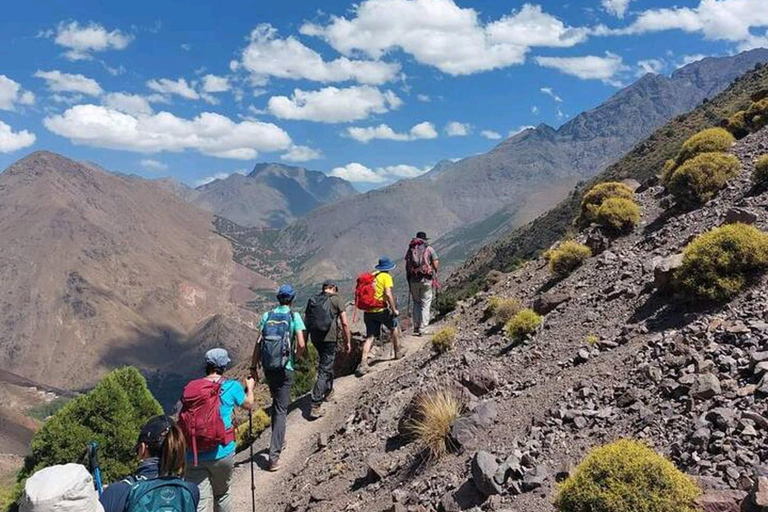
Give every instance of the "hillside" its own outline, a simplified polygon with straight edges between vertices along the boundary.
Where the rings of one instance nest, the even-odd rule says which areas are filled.
[[[733,57],[702,60],[678,70],[671,76],[647,75],[615,95],[599,107],[579,115],[558,129],[543,125],[523,132],[503,142],[489,152],[450,164],[444,164],[417,179],[408,180],[315,210],[286,229],[278,240],[278,249],[302,257],[301,280],[312,282],[327,276],[350,277],[373,262],[383,252],[399,258],[409,237],[418,230],[425,230],[434,238],[444,237],[445,243],[437,242],[455,260],[467,254],[495,232],[519,226],[539,216],[563,199],[578,181],[591,178],[672,117],[690,110],[723,89],[758,62],[768,60],[768,50],[756,50]],[[472,223],[475,227],[470,233],[466,227]],[[492,217],[503,208],[503,216]]]
[[[763,66],[746,74],[720,94],[688,113],[675,118],[638,144],[625,156],[593,179],[583,183],[562,202],[550,211],[526,225],[514,231],[500,234],[499,240],[482,248],[454,273],[449,282],[449,294],[452,299],[465,296],[478,290],[486,274],[492,269],[509,271],[521,262],[532,257],[564,236],[577,212],[583,193],[597,182],[611,180],[634,179],[641,182],[657,174],[666,160],[672,157],[685,139],[704,128],[717,125],[732,114],[748,105],[752,94],[768,86],[768,67]]]
[[[0,368],[47,385],[75,389],[93,384],[106,369],[125,364],[135,364],[147,371],[170,367],[183,368],[187,358],[199,357],[200,343],[195,333],[212,315],[221,314],[236,322],[247,321],[247,316],[232,304],[233,292],[240,293],[259,277],[233,263],[231,245],[213,231],[212,215],[191,206],[153,182],[116,176],[91,165],[83,165],[52,153],[38,151],[12,165],[0,175],[0,305]]]
[[[194,204],[245,227],[283,227],[292,221],[323,204],[334,202],[358,194],[350,183],[342,179],[328,176],[321,172],[308,170],[304,168],[272,163],[259,163],[248,176],[234,173],[224,179],[218,179],[195,189],[195,193],[191,200]]]

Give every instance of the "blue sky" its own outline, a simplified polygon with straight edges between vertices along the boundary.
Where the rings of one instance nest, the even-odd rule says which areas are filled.
[[[685,63],[709,55],[726,55],[768,44],[768,2],[763,0],[590,0],[566,3],[475,0],[393,0],[264,2],[188,0],[40,2],[10,2],[0,23],[0,169],[36,149],[53,150],[75,159],[93,161],[111,170],[135,173],[148,177],[174,176],[191,185],[250,168],[258,161],[293,163],[348,178],[363,190],[419,174],[442,159],[464,157],[487,151],[521,127],[547,123],[556,127],[581,111],[595,106],[647,71],[670,73]]]

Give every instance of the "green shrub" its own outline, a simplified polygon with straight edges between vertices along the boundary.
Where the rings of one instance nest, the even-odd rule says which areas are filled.
[[[634,193],[630,187],[620,182],[607,182],[594,185],[584,196],[582,200],[580,214],[577,221],[580,225],[587,225],[595,220],[597,211],[604,201],[610,198],[616,197],[620,197],[628,199],[633,199]]]
[[[442,354],[449,351],[453,346],[456,334],[456,329],[453,327],[445,327],[434,333],[431,342],[433,351],[437,354]]]
[[[668,185],[669,180],[677,167],[676,161],[673,159],[668,159],[665,163],[659,176],[660,177],[660,181],[664,186]]]
[[[595,220],[599,224],[618,232],[625,232],[631,230],[639,223],[641,216],[641,210],[639,205],[634,201],[630,199],[620,198],[608,198],[598,209]]]
[[[722,189],[726,186],[728,180],[739,174],[741,167],[739,160],[733,155],[722,153],[703,153],[687,161],[674,172],[669,182],[668,188],[673,195],[680,203],[690,206],[699,206],[710,200]]]
[[[735,138],[739,139],[743,138],[749,134],[750,130],[746,120],[746,111],[739,111],[730,117],[727,122],[727,129]]]
[[[35,435],[30,445],[30,454],[26,457],[24,467],[19,475],[22,480],[39,469],[47,466],[81,461],[88,441],[98,442],[102,474],[105,481],[112,481],[129,474],[135,469],[136,459],[134,448],[140,429],[148,419],[164,412],[147,387],[145,379],[135,368],[125,367],[108,373],[95,388],[86,394],[73,399],[51,417]]]
[[[254,440],[271,425],[271,417],[262,409],[258,409],[252,412],[253,432],[253,438],[249,434],[249,425],[247,418],[237,426],[236,435],[237,450],[238,452],[249,447],[253,440]]]
[[[746,123],[752,131],[757,131],[768,125],[768,98],[765,98],[752,104],[747,110],[745,114]]]
[[[752,277],[768,268],[768,235],[755,227],[743,224],[733,224],[719,227],[699,236],[684,249],[682,265],[675,278],[684,290],[703,298],[718,301],[727,300],[742,291]]]
[[[510,320],[514,315],[522,309],[522,306],[518,300],[514,298],[503,298],[498,296],[494,296],[489,299],[487,313],[492,316],[497,324],[504,324]]]
[[[40,421],[44,421],[45,420],[60,410],[65,405],[69,402],[70,398],[64,397],[56,397],[50,402],[37,406],[30,409],[27,414],[31,417]]]
[[[590,248],[575,241],[566,241],[550,252],[549,263],[550,269],[553,274],[560,277],[564,277],[568,275],[582,264],[587,259],[592,256],[592,252]]]
[[[16,482],[3,486],[0,490],[0,511],[9,512],[18,510],[17,504],[23,493],[23,482]]]
[[[527,336],[534,333],[541,324],[542,322],[542,317],[530,309],[523,309],[517,313],[514,317],[507,322],[505,329],[508,336],[514,340],[521,341]]]
[[[693,512],[697,510],[695,502],[700,492],[695,483],[665,458],[640,442],[629,440],[621,440],[592,450],[560,488],[554,505],[562,512]]]
[[[304,358],[296,360],[295,367],[294,378],[291,389],[291,400],[295,400],[312,390],[317,376],[317,367],[319,355],[313,343],[307,343],[307,348],[308,352]]]
[[[684,142],[676,158],[676,164],[679,166],[698,155],[705,153],[722,152],[728,151],[736,140],[730,132],[722,128],[709,128],[694,135]]]
[[[768,188],[768,154],[763,155],[757,159],[752,177],[752,181],[753,185],[762,189]]]
[[[584,339],[585,344],[586,344],[591,347],[595,346],[598,342],[599,341],[599,337],[598,336],[593,334],[588,334]]]

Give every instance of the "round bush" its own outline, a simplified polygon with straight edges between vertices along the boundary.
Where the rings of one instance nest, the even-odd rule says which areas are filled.
[[[722,152],[729,150],[735,141],[734,135],[722,128],[711,128],[702,131],[694,135],[684,142],[676,159],[677,165],[681,165],[692,158],[703,153]]]
[[[765,98],[752,104],[746,112],[745,116],[747,124],[752,131],[756,131],[768,125],[768,98]]]
[[[633,200],[622,198],[610,198],[603,203],[597,211],[596,220],[598,224],[602,225],[618,232],[625,232],[631,230],[639,223],[641,216],[641,210],[639,205]]]
[[[505,324],[517,313],[522,309],[520,302],[514,298],[503,298],[498,296],[494,296],[489,299],[487,311],[488,315],[492,315],[497,324]]]
[[[442,354],[449,351],[453,346],[456,334],[456,329],[453,327],[444,327],[434,334],[431,341],[433,351],[437,354]]]
[[[628,199],[633,199],[634,193],[630,187],[620,182],[606,182],[593,186],[584,196],[581,203],[581,209],[578,222],[583,225],[587,225],[593,222],[597,211],[604,201],[613,197],[620,197]]]
[[[592,450],[560,488],[555,503],[560,512],[693,512],[697,510],[695,502],[700,492],[695,483],[665,458],[643,444],[633,440],[621,440]]]
[[[541,324],[542,322],[542,317],[530,309],[524,309],[519,312],[511,319],[507,323],[505,327],[506,332],[509,337],[517,341],[521,341],[527,336],[534,333]]]
[[[755,168],[752,177],[752,181],[753,185],[762,189],[768,188],[768,153],[758,158],[755,164]]]
[[[702,205],[711,199],[722,189],[726,186],[728,180],[739,174],[741,167],[739,160],[734,155],[723,153],[703,153],[687,161],[674,172],[669,182],[668,187],[670,191],[680,203],[691,206]]]
[[[689,292],[699,297],[716,301],[725,301],[742,291],[747,285],[751,278],[768,269],[768,235],[755,227],[744,224],[733,224],[719,227],[699,236],[686,247],[683,253],[683,264],[676,274],[676,279],[684,292]]]
[[[750,131],[746,121],[746,111],[739,111],[730,117],[727,122],[727,129],[733,134],[735,138],[740,139],[748,135]]]
[[[550,251],[549,258],[549,264],[551,272],[555,275],[560,277],[564,277],[568,275],[592,255],[591,249],[587,246],[574,241],[566,241],[556,248]]]

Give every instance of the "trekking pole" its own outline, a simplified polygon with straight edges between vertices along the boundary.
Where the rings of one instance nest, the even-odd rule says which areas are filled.
[[[250,449],[250,460],[251,482],[252,506],[252,512],[256,512],[255,501],[255,485],[254,464],[254,460],[253,445],[254,441],[253,434],[253,424],[252,413],[249,409],[248,413],[249,419],[249,427]]]
[[[103,486],[100,471],[98,455],[98,444],[94,441],[90,441],[87,446],[87,450],[88,464],[94,480],[94,485],[100,497],[103,491]]]

